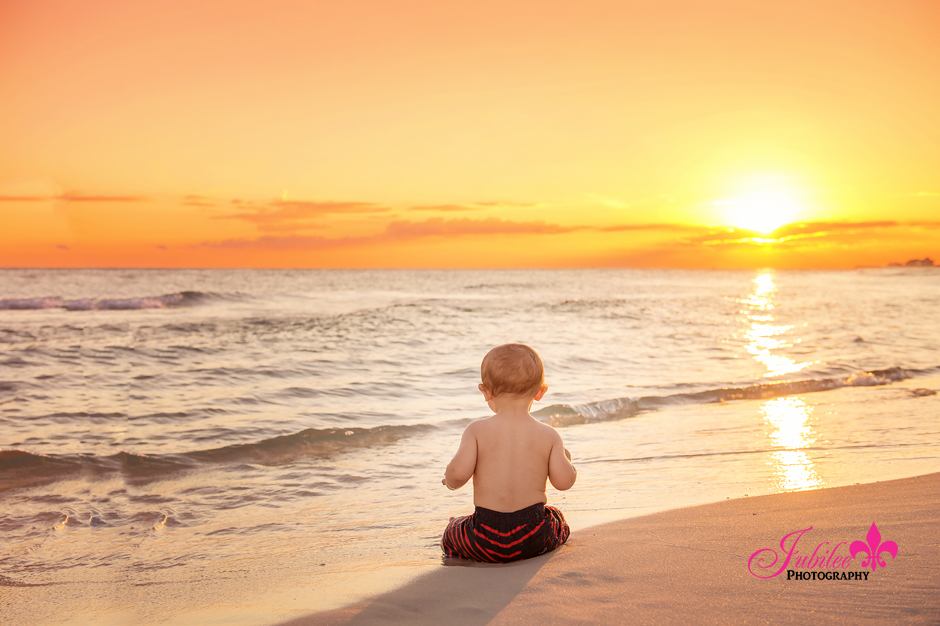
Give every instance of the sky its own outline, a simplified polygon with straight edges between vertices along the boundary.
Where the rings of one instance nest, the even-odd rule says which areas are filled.
[[[784,3],[747,0],[383,1],[1,0],[0,5],[0,267],[528,268],[587,267],[736,268],[854,268],[940,255],[940,2],[933,0],[794,0]]]

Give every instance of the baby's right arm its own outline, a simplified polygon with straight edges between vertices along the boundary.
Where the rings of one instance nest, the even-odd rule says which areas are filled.
[[[475,470],[477,455],[476,427],[474,422],[465,429],[457,452],[445,470],[445,477],[442,482],[446,486],[452,490],[460,488],[472,477]]]
[[[555,430],[555,438],[549,459],[549,480],[554,487],[559,490],[566,490],[571,488],[575,483],[577,476],[577,470],[570,461],[571,458],[570,453],[564,445],[561,436]]]

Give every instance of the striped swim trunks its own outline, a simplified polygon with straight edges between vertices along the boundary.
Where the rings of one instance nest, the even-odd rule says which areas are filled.
[[[464,558],[482,562],[505,563],[529,558],[550,552],[565,543],[569,536],[570,531],[562,513],[553,507],[539,503],[511,513],[500,512],[476,506],[474,514],[453,519],[446,528],[440,544],[446,558]]]

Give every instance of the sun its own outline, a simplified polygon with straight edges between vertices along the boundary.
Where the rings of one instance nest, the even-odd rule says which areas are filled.
[[[777,190],[768,190],[749,193],[715,203],[724,208],[724,218],[728,224],[737,228],[758,232],[764,234],[771,233],[782,226],[797,220],[802,211],[800,206],[790,193]]]

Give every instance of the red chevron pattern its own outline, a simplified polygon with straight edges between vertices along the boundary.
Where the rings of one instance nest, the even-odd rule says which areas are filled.
[[[441,545],[446,558],[462,558],[491,563],[504,563],[533,557],[552,551],[567,541],[570,531],[562,513],[556,508],[539,503],[525,509],[511,513],[503,513],[477,507],[473,515],[456,518],[449,523],[442,538]]]

